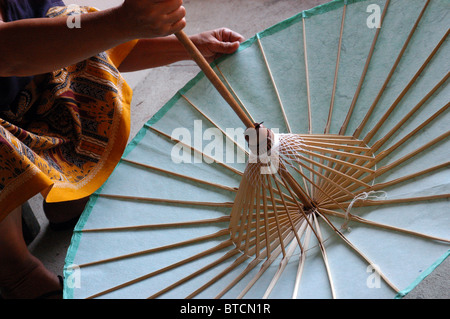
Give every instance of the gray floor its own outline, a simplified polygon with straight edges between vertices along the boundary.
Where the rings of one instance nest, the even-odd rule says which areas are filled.
[[[235,30],[248,38],[278,22],[290,17],[303,10],[312,8],[329,0],[197,0],[185,0],[184,5],[187,11],[187,26],[185,31],[190,34],[225,26]],[[175,63],[170,66],[139,72],[125,74],[125,78],[134,90],[132,106],[131,129],[130,140],[145,123],[181,88],[200,71],[192,61]],[[30,202],[41,224],[41,231],[39,235],[29,247],[33,254],[42,260],[47,267],[58,274],[62,274],[65,256],[70,243],[71,231],[54,232],[48,229],[48,223],[42,213],[42,196],[37,195]],[[450,298],[450,261],[448,257],[439,267],[411,292],[404,298]],[[65,2],[93,6],[102,9],[121,3],[121,0],[73,0]]]

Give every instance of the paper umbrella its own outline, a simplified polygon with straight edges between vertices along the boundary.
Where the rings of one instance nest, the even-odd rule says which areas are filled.
[[[65,298],[386,298],[401,297],[408,293],[430,268],[448,256],[450,235],[449,112],[449,2],[445,0],[372,1],[335,1],[300,13],[260,33],[243,43],[235,54],[221,58],[211,65],[245,116],[239,116],[221,96],[202,71],[174,96],[140,131],[128,146],[121,161],[109,179],[91,199],[74,231],[65,266]],[[262,139],[257,150],[244,139],[251,129],[246,123],[262,123],[274,134]]]

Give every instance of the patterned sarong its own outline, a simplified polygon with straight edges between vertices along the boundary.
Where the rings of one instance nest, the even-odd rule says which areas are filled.
[[[55,202],[79,199],[91,195],[106,181],[120,159],[126,145],[129,134],[129,109],[132,92],[116,68],[136,44],[136,40],[99,54],[77,64],[44,75],[36,76],[32,82],[20,92],[19,99],[5,111],[0,112],[0,221],[12,210],[40,192],[48,202]],[[50,18],[62,15],[91,12],[97,10],[89,7],[68,6],[51,8],[47,15]]]

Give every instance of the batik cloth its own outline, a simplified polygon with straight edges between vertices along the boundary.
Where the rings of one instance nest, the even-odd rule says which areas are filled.
[[[91,195],[106,181],[120,159],[126,145],[129,134],[129,109],[132,91],[120,74],[117,68],[134,46],[137,41],[132,41],[92,57],[79,63],[34,78],[18,95],[14,103],[0,111],[0,220],[17,207],[40,192],[49,203],[79,199]],[[70,5],[51,8],[47,14],[48,19],[58,16],[92,12],[97,9]]]

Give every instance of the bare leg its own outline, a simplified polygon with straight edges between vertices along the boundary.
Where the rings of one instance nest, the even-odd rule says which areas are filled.
[[[77,200],[63,202],[47,203],[44,199],[43,207],[45,214],[47,218],[51,223],[58,224],[64,223],[75,219],[75,223],[76,221],[83,211],[90,197],[86,197],[81,199]]]
[[[22,235],[21,214],[21,207],[18,207],[3,220],[0,224],[0,287],[3,298],[36,298],[48,292],[55,291],[61,289],[58,277],[44,267],[41,262],[29,252]]]

